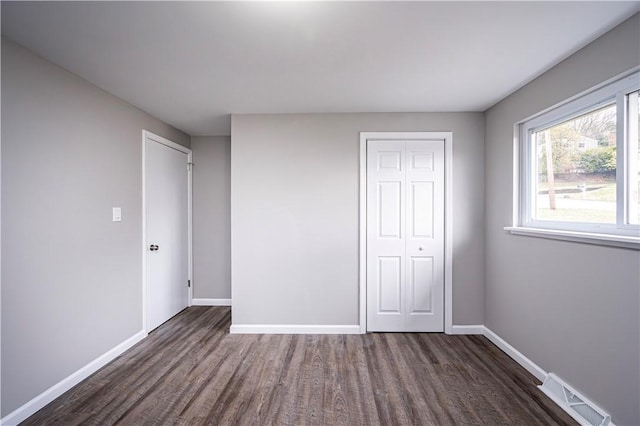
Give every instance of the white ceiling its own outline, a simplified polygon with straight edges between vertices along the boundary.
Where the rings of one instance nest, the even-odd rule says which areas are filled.
[[[229,135],[231,113],[460,111],[483,111],[639,10],[640,2],[277,2],[2,2],[2,33],[46,58],[191,135]]]

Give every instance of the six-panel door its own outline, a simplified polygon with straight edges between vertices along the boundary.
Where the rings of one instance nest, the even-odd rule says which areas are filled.
[[[367,142],[367,331],[425,331],[442,332],[444,324],[444,140],[378,140]]]

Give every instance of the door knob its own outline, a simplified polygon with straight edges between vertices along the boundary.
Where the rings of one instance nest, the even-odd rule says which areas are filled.
[[[157,251],[159,250],[159,246],[155,244],[151,244],[149,247],[149,250],[152,251]]]
[[[423,247],[419,247],[418,249],[419,251],[423,251]]]

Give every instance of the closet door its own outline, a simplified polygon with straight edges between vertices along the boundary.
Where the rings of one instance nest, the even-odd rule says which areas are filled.
[[[367,331],[428,331],[441,332],[444,328],[444,140],[371,140],[367,145]]]

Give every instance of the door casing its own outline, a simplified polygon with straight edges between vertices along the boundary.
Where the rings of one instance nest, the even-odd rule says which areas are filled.
[[[359,310],[360,332],[364,334],[367,329],[367,297],[367,258],[366,254],[367,244],[367,141],[372,140],[413,140],[436,139],[444,140],[445,158],[445,217],[444,278],[444,330],[446,334],[452,334],[452,234],[453,230],[452,213],[452,150],[453,136],[452,132],[360,132],[360,169],[359,192]]]
[[[187,210],[188,236],[187,250],[188,254],[188,279],[191,285],[187,287],[188,297],[188,306],[192,306],[193,286],[192,225],[192,150],[146,130],[142,130],[142,135],[142,317],[143,331],[148,334],[147,323],[147,253],[147,235],[146,212],[146,141],[148,140],[165,145],[169,147],[187,154],[188,176],[187,196],[188,204]]]

